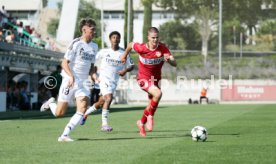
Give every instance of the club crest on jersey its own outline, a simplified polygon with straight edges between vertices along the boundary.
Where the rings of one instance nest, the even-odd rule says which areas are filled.
[[[159,51],[157,51],[155,55],[158,57],[162,56],[161,55],[161,52]]]

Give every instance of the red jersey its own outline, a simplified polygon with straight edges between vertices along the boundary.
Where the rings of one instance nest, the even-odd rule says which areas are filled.
[[[151,50],[147,47],[146,43],[141,43],[143,44],[138,43],[134,43],[133,45],[133,49],[138,53],[139,53],[139,57],[138,68],[139,66],[138,73],[138,79],[150,79],[152,75],[156,79],[161,79],[161,70],[164,63],[164,54],[168,54],[168,56],[171,56],[172,55],[169,50],[163,43],[159,43],[159,44],[156,49],[152,50]]]

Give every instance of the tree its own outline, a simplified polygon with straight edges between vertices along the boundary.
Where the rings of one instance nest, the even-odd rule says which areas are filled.
[[[223,14],[223,18],[227,20],[230,20],[235,19],[246,25],[248,30],[249,30],[249,39],[250,43],[253,43],[253,40],[251,39],[253,34],[253,30],[257,32],[256,26],[260,20],[267,20],[271,12],[275,12],[275,10],[267,10],[263,7],[271,5],[276,5],[276,0],[241,0],[243,1],[237,0],[233,0],[223,4],[225,7],[222,9],[224,10]]]
[[[222,41],[222,45],[223,43],[224,47],[230,44],[231,45],[237,46],[240,45],[240,33],[244,33],[245,31],[245,29],[238,20],[233,19],[231,20],[225,20],[223,24],[222,31],[223,31],[222,36],[223,40]]]
[[[144,16],[143,31],[143,42],[146,42],[147,40],[147,34],[148,28],[152,26],[152,5],[154,1],[155,0],[141,0],[142,3],[144,7]]]
[[[50,19],[50,20],[47,26],[47,31],[51,36],[56,37],[56,33],[58,28],[59,23],[59,19],[62,8],[62,3],[60,2],[57,3],[58,9],[58,13],[57,18],[54,18]]]
[[[58,27],[59,23],[59,19],[57,18],[52,18],[49,22],[47,27],[47,31],[50,35],[55,37],[56,35],[56,34]]]
[[[196,19],[196,23],[197,23],[199,28],[198,30],[201,36],[202,42],[202,46],[201,51],[202,49],[202,54],[204,57],[204,62],[205,64],[207,60],[208,50],[208,42],[210,38],[211,34],[211,28],[216,22],[214,19],[214,17],[215,13],[208,7],[203,6],[199,8],[199,9],[195,14]]]
[[[198,1],[190,0],[180,0],[182,1],[174,0],[156,0],[155,3],[158,6],[163,7],[163,8],[172,10],[177,14],[177,18],[180,19],[184,20],[193,17],[191,16],[195,17],[198,29],[197,30],[201,36],[202,44],[202,49],[201,47],[202,54],[205,58],[205,62],[206,61],[208,52],[208,42],[210,38],[212,26],[216,23],[216,17],[217,9],[216,11],[217,2],[213,0],[196,0]]]
[[[127,34],[131,35],[129,37],[129,41],[133,40],[133,14],[134,16],[133,11],[133,0],[125,0],[125,5],[124,20],[124,47],[126,48],[128,43],[127,42],[128,38],[127,40],[128,37]],[[130,2],[130,11],[129,16],[130,14],[130,18],[129,21],[130,19],[129,26],[130,24],[129,30],[130,30],[128,33],[128,2]]]
[[[274,49],[275,51],[276,49],[276,21],[274,20],[267,20],[269,21],[262,22],[260,26],[259,32],[257,33],[260,37],[262,34],[265,38],[266,35],[266,40],[267,40],[273,43]]]
[[[197,25],[195,24],[184,25],[178,20],[174,21],[170,21],[165,23],[160,26],[160,38],[163,40],[161,41],[165,43],[170,47],[168,48],[177,50],[181,49],[187,49],[192,50],[199,49],[201,44],[200,41],[200,37],[199,33],[195,30]]]
[[[42,5],[44,9],[48,4],[48,0],[42,0]]]
[[[96,37],[99,39],[101,36],[101,31],[100,27],[101,21],[100,23],[101,17],[101,13],[99,9],[95,8],[95,6],[94,2],[89,2],[85,0],[80,0],[79,9],[77,19],[75,32],[74,36],[77,37],[81,35],[81,33],[79,29],[77,28],[80,26],[78,26],[81,19],[84,18],[88,17],[93,18],[96,23],[98,27],[95,29],[97,30],[96,32],[99,37]]]

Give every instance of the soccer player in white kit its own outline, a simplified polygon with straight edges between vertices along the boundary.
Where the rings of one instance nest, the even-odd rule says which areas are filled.
[[[92,40],[96,33],[96,25],[95,21],[89,18],[81,20],[79,25],[82,36],[73,40],[64,56],[61,64],[62,68],[61,76],[63,77],[61,87],[60,85],[58,100],[57,104],[55,103],[55,99],[51,98],[41,106],[41,111],[45,111],[50,108],[54,116],[59,117],[64,115],[67,109],[69,101],[71,101],[74,97],[76,100],[76,113],[72,117],[66,126],[62,134],[58,139],[59,142],[68,142],[73,141],[69,136],[69,134],[76,126],[80,121],[89,104],[90,90],[89,86],[85,86],[92,68],[94,67],[95,59],[98,49],[98,45],[92,41]]]
[[[121,61],[120,58],[124,53],[124,49],[123,49],[119,47],[120,39],[121,37],[119,32],[115,31],[114,31],[110,33],[109,37],[111,44],[111,48],[105,49],[100,50],[97,55],[96,57],[96,61],[101,61],[99,77],[101,96],[98,102],[96,103],[91,107],[87,110],[80,124],[82,125],[84,124],[86,120],[88,115],[93,112],[100,108],[101,104],[102,106],[102,125],[101,130],[104,131],[112,131],[113,129],[108,123],[109,115],[109,111],[110,105],[112,101],[113,95],[116,89],[118,81],[120,76],[123,76],[128,72],[132,71],[134,67],[134,64],[129,55],[124,65]]]

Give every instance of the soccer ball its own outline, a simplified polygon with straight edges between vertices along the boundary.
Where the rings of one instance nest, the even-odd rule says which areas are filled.
[[[202,142],[206,141],[208,136],[207,129],[205,127],[201,126],[195,126],[191,131],[192,140],[197,141],[202,141]]]

